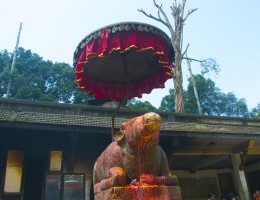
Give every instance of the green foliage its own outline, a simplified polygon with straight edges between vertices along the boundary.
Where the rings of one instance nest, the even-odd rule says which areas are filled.
[[[157,109],[153,106],[152,105],[150,102],[146,101],[143,102],[135,99],[134,98],[129,101],[128,102],[126,106],[126,108],[131,109],[142,110],[153,111],[157,111]]]
[[[202,75],[203,75],[210,72],[215,72],[213,73],[218,74],[220,70],[220,68],[216,61],[217,60],[215,60],[211,58],[207,59],[201,62],[201,71]]]
[[[203,114],[210,115],[225,116],[229,116],[242,117],[247,115],[248,111],[247,105],[245,99],[237,99],[233,93],[229,93],[225,94],[220,89],[216,87],[214,82],[210,78],[207,79],[203,76],[199,74],[194,76],[196,83],[198,93]],[[187,113],[198,113],[198,108],[192,84],[191,79],[189,79],[188,89],[184,91],[185,111]],[[170,88],[169,94],[162,98],[161,105],[159,109],[163,111],[170,111],[174,112],[174,90]]]
[[[234,93],[230,93],[224,94],[220,89],[216,87],[214,82],[210,78],[207,79],[201,75],[194,76],[196,83],[198,93],[203,114],[211,115],[226,116],[230,116],[241,117],[246,115],[248,111],[247,105],[245,99],[237,99]],[[185,92],[185,106],[186,112],[191,113],[198,113],[198,110],[192,84],[189,78],[188,88]]]
[[[219,106],[218,104],[220,103],[218,97],[220,95],[220,91],[219,89],[215,87],[215,83],[210,79],[206,79],[201,75],[196,75],[194,77],[196,84],[199,97],[202,110],[202,113],[210,115],[220,115],[222,111],[219,111]],[[187,113],[198,113],[198,109],[194,93],[193,86],[190,78],[189,81],[188,87],[186,92],[185,90],[185,109]]]
[[[53,102],[74,103],[82,103],[86,102],[89,97],[86,96],[85,92],[79,90],[75,78],[74,69],[66,63],[54,63],[48,60],[47,61],[43,60],[40,56],[36,54],[31,52],[31,50],[26,50],[20,47],[17,52],[16,64],[14,71],[11,75],[12,85],[11,83],[10,96],[8,97],[19,99],[33,100]],[[6,92],[8,82],[10,75],[10,70],[12,59],[12,54],[5,50],[0,53],[0,96],[3,96]]]
[[[237,99],[237,98],[234,94],[234,93],[229,92],[231,93],[224,94],[223,97],[224,98],[223,105],[224,109],[223,111],[223,115],[228,116],[242,117],[246,115],[248,111],[247,105],[246,104],[246,100],[242,98],[243,99]]]
[[[169,89],[169,95],[166,95],[166,96],[162,98],[161,104],[159,108],[160,111],[175,112],[175,104],[174,93],[174,89]]]
[[[260,119],[260,102],[259,102],[256,107],[252,109],[249,113],[249,117],[255,119]]]
[[[0,52],[0,96],[4,96],[2,95],[5,94],[7,87],[8,81],[8,77],[10,77],[10,68],[12,60],[11,57],[12,55],[8,52],[6,50],[2,50],[4,51]],[[9,68],[7,67],[8,65],[9,67]]]

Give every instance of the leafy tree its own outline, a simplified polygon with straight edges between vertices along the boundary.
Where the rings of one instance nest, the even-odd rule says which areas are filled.
[[[92,96],[87,95],[86,92],[79,89],[77,85],[76,87],[76,90],[73,95],[73,103],[76,104],[80,104],[85,103],[83,104],[88,104],[88,100],[91,99],[95,98]]]
[[[154,111],[158,111],[156,110],[158,109],[153,106],[152,105],[150,102],[146,101],[143,102],[135,99],[134,98],[129,101],[128,102],[126,106],[126,108],[130,109],[145,110]]]
[[[237,99],[233,93],[224,94],[220,89],[216,87],[214,82],[210,78],[206,79],[206,78],[199,74],[194,76],[197,85],[197,89],[201,104],[202,112],[204,114],[211,115],[226,116],[230,116],[241,117],[246,115],[248,111],[247,105],[245,99]],[[185,104],[185,108],[187,113],[198,113],[198,108],[194,94],[192,82],[190,77],[188,87],[186,91],[184,91]],[[173,93],[172,89],[169,90],[169,94],[162,98],[160,110],[165,111],[175,111],[170,105],[172,105],[172,101]]]
[[[242,98],[243,99],[237,99],[237,97],[233,94],[235,93],[230,92],[228,93],[223,95],[224,97],[223,108],[224,106],[223,114],[226,116],[230,116],[241,117],[246,115],[248,111],[247,105],[246,104],[246,100]]]
[[[201,103],[202,111],[205,114],[212,115],[216,115],[233,116],[240,117],[245,116],[248,111],[247,105],[245,99],[239,99],[231,92],[226,94],[222,92],[219,88],[216,87],[214,82],[210,78],[206,79],[201,75],[197,75],[193,77],[195,78]],[[192,113],[198,113],[198,110],[196,104],[192,85],[190,79],[189,80],[188,88],[185,93],[186,111]]]
[[[161,104],[159,108],[159,110],[164,111],[171,112],[175,112],[175,106],[174,95],[174,91],[173,89],[169,89],[169,95],[166,95],[166,96],[162,98]]]
[[[10,76],[10,69],[7,68],[7,66],[11,66],[11,56],[13,55],[6,50],[2,50],[4,51],[0,52],[0,96],[3,96],[5,94],[7,87],[8,79]]]
[[[203,75],[210,72],[215,72],[213,73],[218,74],[220,70],[219,67],[219,66],[215,60],[213,59],[200,60],[192,59],[187,56],[187,50],[186,52],[186,57],[187,65],[190,76],[190,80],[193,86],[194,93],[196,100],[196,101],[198,108],[198,113],[201,114],[202,114],[202,111],[199,97],[197,89],[196,82],[194,76],[192,72],[191,63],[193,61],[200,62],[201,66],[201,74]],[[188,45],[189,47],[189,44]]]
[[[219,115],[223,112],[218,110],[219,106],[218,104],[219,104],[220,91],[219,89],[215,87],[215,83],[210,79],[206,79],[201,75],[195,75],[194,78],[196,82],[197,88],[198,93],[200,101],[202,112],[202,113],[210,115]],[[198,109],[195,97],[194,95],[193,86],[190,77],[187,90],[185,93],[186,112],[191,113],[198,113]]]
[[[79,90],[76,82],[73,68],[69,65],[65,63],[54,63],[48,60],[47,61],[43,60],[40,56],[35,53],[32,53],[31,50],[26,50],[20,47],[17,51],[17,55],[15,69],[12,75],[12,83],[9,97],[18,99],[22,99],[44,101],[52,102],[77,103],[81,103],[85,102],[89,97],[86,96],[85,92]],[[6,93],[7,85],[10,75],[10,69],[12,58],[12,54],[4,50],[0,54],[0,94],[2,97]]]
[[[260,102],[259,102],[256,107],[252,109],[249,113],[249,117],[252,118],[256,119],[260,119]]]

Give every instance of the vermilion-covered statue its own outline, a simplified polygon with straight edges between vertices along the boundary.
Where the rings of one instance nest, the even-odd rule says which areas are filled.
[[[171,186],[178,185],[178,180],[176,176],[170,174],[170,172],[167,159],[163,150],[158,144],[159,140],[159,134],[161,119],[158,114],[150,112],[138,117],[132,119],[126,122],[121,125],[119,134],[115,139],[116,141],[112,142],[100,156],[97,160],[94,167],[94,193],[96,194],[113,187],[122,186],[133,185],[148,186],[146,185]]]

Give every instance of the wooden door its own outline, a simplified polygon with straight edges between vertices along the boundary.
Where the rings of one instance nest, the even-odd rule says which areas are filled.
[[[24,195],[24,199],[33,200],[40,200],[42,199],[43,187],[44,175],[45,169],[45,165],[44,160],[36,159],[32,160],[29,160],[27,163],[25,179]]]

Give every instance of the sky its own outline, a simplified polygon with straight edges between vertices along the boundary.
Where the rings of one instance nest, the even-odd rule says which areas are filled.
[[[99,28],[116,23],[123,22],[139,22],[151,24],[161,29],[170,36],[168,29],[162,24],[152,19],[145,16],[136,10],[143,8],[147,13],[157,16],[157,12],[152,0],[133,0],[129,1],[121,0],[100,1],[84,0],[0,0],[0,51],[7,49],[10,53],[14,50],[20,23],[22,21],[22,28],[19,46],[38,54],[45,60],[50,60],[54,62],[64,62],[72,65],[74,51],[81,40],[87,35]],[[218,88],[224,93],[233,92],[237,98],[245,98],[249,109],[256,107],[260,100],[260,66],[259,62],[260,54],[260,11],[260,0],[187,0],[186,7],[186,14],[189,9],[198,8],[198,10],[189,16],[184,27],[184,49],[189,42],[188,53],[189,57],[201,60],[208,58],[212,58],[216,60],[221,70],[218,75],[211,74],[208,77],[212,79]],[[150,94],[146,94],[139,100],[144,101],[149,101],[154,107],[159,107],[161,100],[164,96],[169,94],[169,89],[173,87],[173,80],[171,79],[166,82],[166,87],[163,89],[154,89]],[[170,7],[175,0],[156,0],[157,4],[162,4],[162,7],[171,22],[173,23]],[[187,79],[190,78],[184,61],[183,68],[184,89],[187,89]],[[200,72],[200,65],[192,62],[192,69],[195,74]]]

